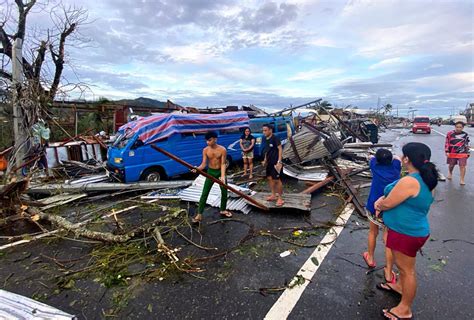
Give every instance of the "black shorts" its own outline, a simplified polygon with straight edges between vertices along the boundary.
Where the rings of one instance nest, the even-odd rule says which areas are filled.
[[[279,174],[278,171],[275,169],[275,165],[277,164],[267,164],[266,169],[266,177],[270,177],[273,179],[281,179],[281,172],[284,170],[282,169]]]

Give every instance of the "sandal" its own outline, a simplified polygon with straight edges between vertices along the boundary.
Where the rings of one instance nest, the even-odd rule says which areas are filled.
[[[401,317],[395,314],[391,311],[393,309],[384,309],[383,308],[382,313],[385,318],[398,320],[403,319],[414,319],[413,315],[410,317]]]
[[[278,207],[282,207],[285,203],[285,201],[281,198],[279,198],[276,203],[277,208]]]
[[[197,215],[191,218],[191,222],[194,224],[198,224],[202,222],[202,215],[197,214]],[[199,216],[200,216],[200,218],[196,218]]]
[[[266,199],[266,201],[276,201],[277,199],[275,196],[271,195],[270,197],[269,195]]]
[[[391,284],[396,284],[397,280],[397,278],[396,274],[392,269],[392,276],[391,280],[388,280],[385,276],[385,266],[384,268],[384,274],[385,282]]]
[[[374,260],[372,263],[369,263],[368,260],[368,252],[364,252],[362,255],[364,260],[367,265],[369,269],[372,269],[376,267],[376,264]]]
[[[385,282],[384,282],[376,285],[376,288],[380,290],[388,292],[394,294],[398,296],[402,296],[400,295],[402,294],[392,288],[389,283]]]
[[[225,210],[226,211],[221,211],[220,214],[222,217],[228,218],[232,218],[233,214],[229,211]]]

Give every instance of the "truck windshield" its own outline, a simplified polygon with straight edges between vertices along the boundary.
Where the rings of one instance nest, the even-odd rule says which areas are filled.
[[[429,123],[429,118],[415,118],[414,121],[416,123]]]
[[[119,149],[123,149],[128,143],[129,141],[133,136],[134,135],[129,132],[121,132],[117,137],[113,145],[113,147],[115,147]]]

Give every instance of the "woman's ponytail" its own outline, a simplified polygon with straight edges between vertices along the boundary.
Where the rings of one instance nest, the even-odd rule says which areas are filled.
[[[416,168],[419,170],[421,178],[422,178],[425,183],[428,187],[430,191],[434,189],[437,186],[438,182],[439,173],[435,165],[431,162],[425,162],[420,168]]]
[[[404,156],[408,157],[408,158],[416,169],[418,170],[422,179],[428,187],[430,191],[436,187],[438,183],[439,172],[435,165],[430,161],[431,155],[431,151],[429,147],[425,144],[416,142],[412,142],[403,146],[402,151]]]

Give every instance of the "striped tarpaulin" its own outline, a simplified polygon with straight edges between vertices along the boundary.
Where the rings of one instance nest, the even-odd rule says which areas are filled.
[[[176,133],[200,133],[214,130],[233,129],[240,128],[248,126],[249,122],[248,114],[245,112],[228,112],[219,114],[196,114],[168,113],[158,114],[142,118],[138,120],[130,122],[120,127],[119,131],[126,132],[127,137],[138,134],[141,141],[145,144],[149,144],[161,139],[168,137]]]

